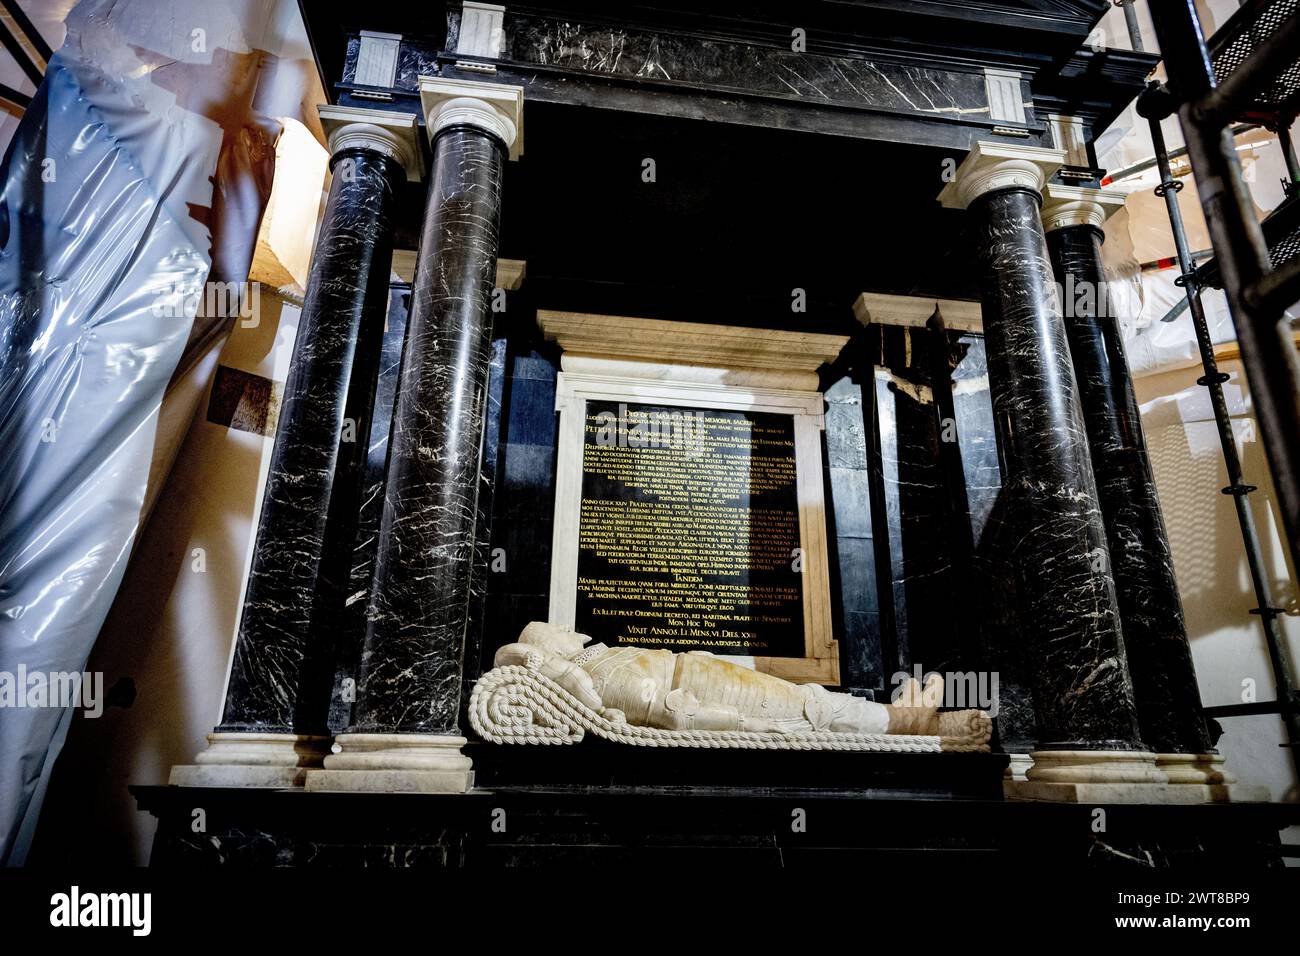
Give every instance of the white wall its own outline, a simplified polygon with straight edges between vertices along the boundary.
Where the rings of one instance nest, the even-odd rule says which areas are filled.
[[[1207,390],[1195,383],[1202,370],[1197,366],[1144,377],[1136,380],[1144,427],[1170,541],[1203,703],[1212,706],[1275,699],[1273,678],[1258,617],[1249,613],[1256,604],[1232,497],[1219,493],[1228,481]],[[1292,612],[1280,621],[1293,660],[1300,651],[1300,620],[1297,616],[1297,596],[1278,529],[1265,456],[1243,387],[1244,375],[1238,361],[1225,361],[1220,368],[1233,378],[1224,386],[1246,480],[1261,489],[1248,497],[1262,543],[1274,599]],[[1279,716],[1223,718],[1224,735],[1219,745],[1229,769],[1244,781],[1268,785],[1275,800],[1298,798],[1300,792]]]
[[[1104,251],[1108,276],[1122,290],[1120,315],[1171,545],[1203,701],[1207,706],[1241,703],[1246,681],[1253,682],[1256,700],[1274,700],[1274,684],[1258,618],[1248,612],[1255,604],[1233,500],[1219,491],[1228,482],[1206,390],[1194,383],[1202,373],[1192,324],[1187,312],[1168,324],[1160,320],[1185,293],[1174,284],[1179,268],[1138,270],[1138,264],[1175,255],[1165,200],[1154,195],[1159,173],[1153,169],[1118,180],[1112,188],[1128,193],[1127,207],[1107,224]],[[1300,632],[1295,586],[1278,532],[1265,453],[1259,441],[1240,364],[1232,360],[1221,365],[1233,380],[1225,386],[1246,480],[1262,489],[1249,498],[1264,547],[1276,599],[1293,612],[1281,621],[1294,661]],[[1225,718],[1222,749],[1229,769],[1244,781],[1268,785],[1275,799],[1297,799],[1297,777],[1279,716]],[[1281,203],[1285,162],[1276,137],[1262,130],[1238,137],[1238,155],[1259,219]],[[1148,122],[1129,105],[1103,137],[1097,161],[1112,174],[1154,156]],[[1211,244],[1193,178],[1184,159],[1173,168],[1185,186],[1178,199],[1192,252],[1210,249]],[[1207,289],[1202,298],[1214,342],[1233,343],[1236,335],[1223,293]],[[1205,34],[1210,36],[1239,6],[1234,0],[1214,0],[1198,5]],[[1102,21],[1103,42],[1110,47],[1129,48],[1122,9],[1113,8]],[[1146,51],[1159,52],[1147,2],[1140,0],[1138,10]],[[1160,125],[1169,150],[1184,144],[1177,118],[1169,117]],[[1291,840],[1300,842],[1300,827]]]

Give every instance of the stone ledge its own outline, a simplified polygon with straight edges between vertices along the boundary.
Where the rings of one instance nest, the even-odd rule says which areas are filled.
[[[1008,800],[1096,805],[1103,804],[1184,805],[1218,803],[1268,803],[1270,798],[1268,787],[1237,784],[1212,785],[1206,784],[1059,783],[1012,779],[1005,782],[1004,793]]]
[[[794,862],[873,865],[909,861],[983,867],[995,864],[1084,866],[1141,859],[1153,866],[1233,867],[1233,872],[1280,863],[1278,831],[1300,820],[1300,804],[1108,805],[1106,834],[1091,831],[1095,806],[876,793],[840,788],[642,787],[541,784],[527,787],[496,786],[467,793],[315,793],[298,790],[211,789],[202,794],[207,826],[202,834],[191,830],[196,791],[178,787],[131,787],[140,808],[160,818],[151,865],[176,869],[220,865],[247,868],[282,866],[477,867],[617,864],[736,865],[763,869],[785,867]],[[956,755],[901,755],[938,763]],[[877,755],[855,755],[866,763]]]

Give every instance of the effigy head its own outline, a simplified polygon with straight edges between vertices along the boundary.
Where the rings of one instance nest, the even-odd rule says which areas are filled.
[[[518,640],[519,643],[537,646],[551,653],[567,658],[579,653],[592,638],[568,628],[544,622],[535,621],[528,624],[523,630]]]

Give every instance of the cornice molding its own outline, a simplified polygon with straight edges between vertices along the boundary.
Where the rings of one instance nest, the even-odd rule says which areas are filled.
[[[950,330],[982,332],[982,314],[980,302],[971,301],[863,292],[854,302],[853,309],[855,316],[863,325],[872,324],[917,327],[924,327],[937,310],[940,314],[944,327]]]
[[[823,364],[835,361],[848,341],[847,336],[616,316],[538,310],[537,321],[546,339],[557,343],[566,355],[632,362],[655,362],[669,365],[814,374]]]

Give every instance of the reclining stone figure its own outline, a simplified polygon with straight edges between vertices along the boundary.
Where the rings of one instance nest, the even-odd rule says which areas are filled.
[[[494,657],[495,666],[523,665],[550,679],[587,707],[613,723],[673,730],[743,731],[792,734],[813,731],[852,734],[960,735],[968,732],[970,715],[941,713],[929,703],[942,700],[942,678],[933,674],[924,688],[911,679],[895,703],[883,704],[828,690],[818,684],[797,684],[741,666],[707,652],[674,653],[668,650],[589,643],[592,638],[566,628],[535,621],[526,626],[517,642],[501,647]]]

